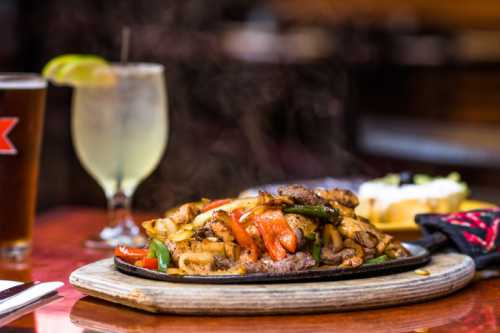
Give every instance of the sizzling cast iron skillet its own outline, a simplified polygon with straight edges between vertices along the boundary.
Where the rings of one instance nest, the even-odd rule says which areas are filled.
[[[138,267],[128,263],[117,257],[114,258],[115,265],[118,270],[123,273],[153,280],[157,280],[170,282],[191,283],[221,284],[262,283],[277,283],[337,280],[369,277],[373,276],[384,275],[411,270],[424,265],[428,263],[431,259],[429,251],[423,247],[414,244],[402,243],[411,252],[410,257],[391,260],[380,264],[370,264],[355,268],[324,267],[301,271],[285,273],[252,273],[244,275],[169,275],[165,273]]]

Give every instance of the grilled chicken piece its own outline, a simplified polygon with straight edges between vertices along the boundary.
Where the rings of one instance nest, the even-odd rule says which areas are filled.
[[[230,242],[234,241],[234,237],[228,226],[226,221],[227,215],[224,211],[215,211],[212,216],[210,220],[204,225],[202,229],[208,229],[218,238],[226,242]]]
[[[182,205],[177,209],[167,215],[166,217],[170,218],[175,224],[183,224],[188,223],[197,215],[201,212],[198,204],[196,203],[187,203]]]
[[[217,237],[221,239],[225,242],[231,242],[235,239],[234,238],[232,234],[228,228],[222,223],[219,221],[213,221],[209,223],[212,230]]]
[[[352,249],[355,251],[355,255],[351,257],[344,259],[341,265],[347,267],[357,267],[363,264],[365,255],[362,246],[355,242],[354,240],[350,239],[345,239],[344,242],[344,247]]]
[[[402,257],[406,257],[410,256],[410,253],[401,245],[399,241],[395,240],[392,240],[387,246],[384,253],[389,257],[393,259]]]
[[[289,197],[293,199],[295,203],[299,204],[312,205],[322,205],[327,204],[327,200],[324,199],[315,194],[312,190],[308,189],[303,186],[299,185],[289,185],[278,188],[279,195]]]
[[[392,236],[387,235],[380,232],[376,228],[369,224],[359,220],[348,217],[344,217],[338,227],[339,232],[346,238],[353,239],[360,243],[362,245],[369,248],[378,247],[381,242],[383,246],[382,253],[387,244],[392,240]]]
[[[173,234],[177,231],[177,227],[175,223],[169,218],[161,218],[159,219],[155,219],[146,221],[142,223],[143,228],[145,229],[146,233],[149,237],[158,239],[162,241],[166,240],[169,234]]]
[[[292,205],[294,202],[292,198],[288,196],[282,195],[272,195],[267,192],[263,191],[259,191],[259,193],[258,200],[260,205],[271,206],[275,206]]]
[[[316,189],[315,194],[324,199],[334,208],[338,209],[343,217],[344,216],[356,218],[354,208],[358,203],[357,197],[351,192],[347,190],[333,189],[334,190]]]
[[[386,234],[384,234],[382,239],[379,242],[376,248],[377,250],[377,254],[381,255],[382,254],[385,252],[387,246],[392,242],[393,242],[393,237]]]
[[[172,259],[177,266],[180,255],[191,250],[190,246],[190,242],[186,240],[187,241],[175,242],[170,241],[166,240],[165,243],[172,257]]]
[[[355,268],[361,266],[363,263],[363,258],[357,256],[353,256],[344,260],[341,265],[343,267],[350,267]]]
[[[318,223],[304,216],[297,214],[285,214],[285,219],[292,229],[299,229],[303,232],[301,233],[305,236],[308,236],[314,233],[318,227]]]
[[[358,231],[360,232],[355,232],[354,235],[353,239],[358,243],[362,245],[367,248],[373,249],[374,248],[378,245],[378,241],[376,237],[369,233],[370,232]]]
[[[334,188],[329,190],[323,189],[316,189],[315,194],[324,199],[330,202],[337,202],[344,206],[352,209],[359,205],[359,201],[355,194],[349,190],[343,189]]]
[[[240,246],[234,243],[231,243],[227,242],[225,243],[224,244],[225,252],[225,256],[231,260],[235,261],[239,259],[241,250]]]
[[[336,227],[331,224],[328,224],[324,226],[323,231],[323,246],[330,248],[336,253],[341,251],[344,247],[343,240],[341,235],[336,228]]]
[[[184,252],[179,256],[178,263],[179,268],[186,272],[187,274],[198,275],[202,275],[207,274],[215,269],[215,261],[216,263],[215,255],[207,252],[196,253],[192,252]]]
[[[217,211],[213,213],[213,214],[210,220],[202,227],[198,229],[194,232],[193,238],[199,240],[203,240],[204,238],[213,237],[217,238],[226,242],[231,242],[235,240],[231,232],[225,222],[220,215],[225,213],[221,211]]]
[[[331,201],[330,203],[331,207],[339,210],[341,216],[345,217],[349,217],[356,218],[355,210],[352,208],[350,208],[341,204],[340,203],[335,201]]]
[[[375,248],[378,255],[385,254],[392,258],[405,257],[409,255],[408,251],[396,240],[392,236],[382,233],[370,224],[362,221],[346,217],[344,218],[338,227],[339,232],[346,238],[354,240],[364,247],[372,249]]]
[[[266,250],[263,241],[259,232],[257,228],[254,224],[249,224],[245,229],[245,230],[253,239],[261,252],[265,252]]]
[[[200,241],[206,238],[215,237],[217,237],[213,231],[209,223],[207,223],[202,227],[194,231],[193,236],[193,238]]]

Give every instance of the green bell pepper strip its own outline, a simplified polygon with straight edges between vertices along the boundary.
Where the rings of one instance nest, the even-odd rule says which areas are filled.
[[[315,260],[317,265],[321,264],[320,263],[321,249],[321,244],[317,243],[314,243],[313,246],[312,251],[312,255]]]
[[[318,233],[314,233],[314,243],[312,244],[312,248],[311,253],[316,262],[316,266],[317,264],[319,266],[321,258],[321,247],[322,241],[321,243],[321,238]]]
[[[367,260],[365,263],[365,265],[375,264],[379,264],[384,262],[388,260],[389,259],[387,255],[381,255],[381,256]]]
[[[147,254],[147,258],[156,258],[155,247],[152,241],[149,246],[148,252]]]
[[[314,217],[330,221],[334,221],[338,219],[340,215],[338,210],[335,208],[331,208],[326,206],[320,205],[295,205],[283,208],[283,212],[286,213],[298,214],[310,217]]]
[[[169,265],[171,259],[169,250],[167,248],[161,241],[154,239],[150,242],[150,245],[148,253],[148,257],[152,256],[153,257],[157,258],[158,262],[158,270],[161,271],[166,272],[167,269]]]

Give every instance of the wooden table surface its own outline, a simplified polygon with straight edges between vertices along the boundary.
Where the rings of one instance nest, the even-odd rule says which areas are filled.
[[[461,291],[447,297],[426,303],[367,311],[313,315],[252,317],[197,317],[154,315],[130,309],[84,296],[70,286],[67,279],[71,271],[84,264],[109,256],[110,252],[85,250],[81,245],[84,238],[100,229],[104,223],[106,216],[103,211],[91,209],[73,208],[61,208],[40,216],[36,227],[34,252],[30,261],[23,264],[0,263],[0,279],[33,280],[60,280],[67,284],[59,291],[62,297],[10,323],[6,327],[0,328],[0,332],[36,332],[40,333],[75,332],[200,332],[204,331],[231,332],[246,332],[250,330],[257,332],[272,332],[276,331],[297,332],[327,331],[344,332],[495,332],[500,331],[500,279],[492,279],[475,282]],[[142,214],[138,219],[146,217]]]

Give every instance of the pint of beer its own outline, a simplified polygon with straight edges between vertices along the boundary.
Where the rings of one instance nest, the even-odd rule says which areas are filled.
[[[14,259],[23,259],[30,250],[36,205],[37,183],[39,159],[43,124],[46,88],[46,81],[35,74],[0,73],[0,257]]]

